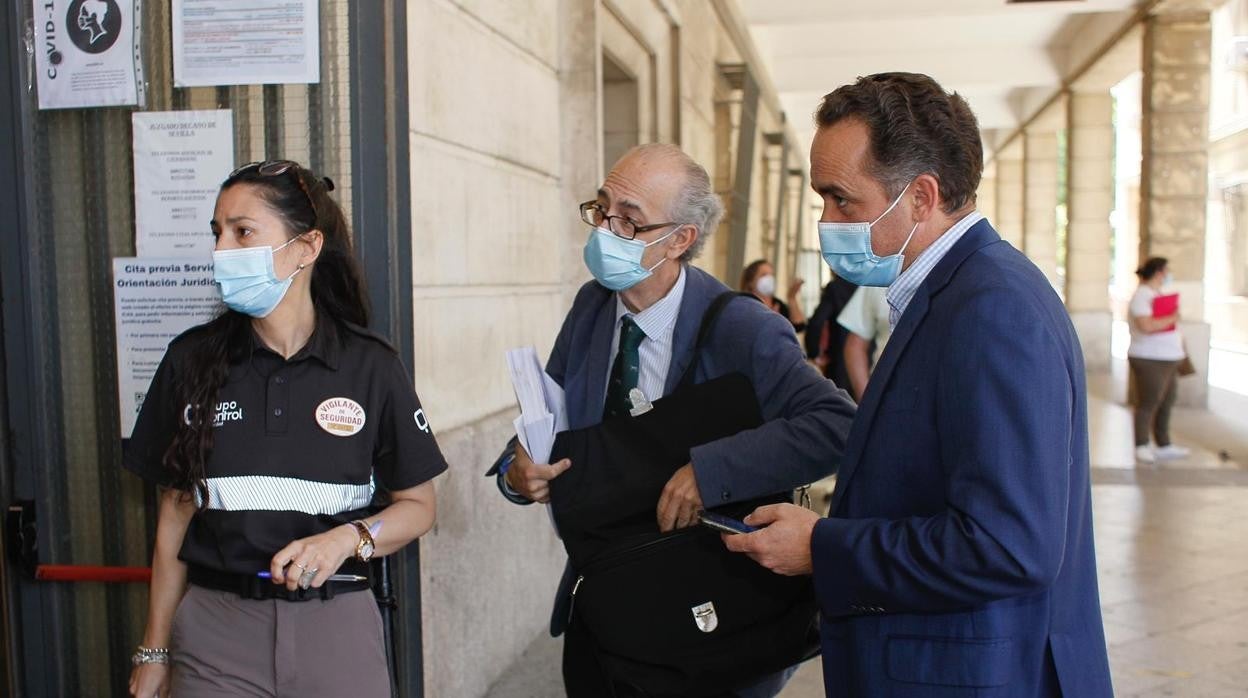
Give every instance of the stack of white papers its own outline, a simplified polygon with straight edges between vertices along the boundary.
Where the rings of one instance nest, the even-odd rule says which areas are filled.
[[[543,369],[535,348],[531,346],[509,350],[506,355],[510,375],[521,413],[514,422],[517,436],[521,444],[535,463],[548,463],[556,434],[568,429],[564,391]]]

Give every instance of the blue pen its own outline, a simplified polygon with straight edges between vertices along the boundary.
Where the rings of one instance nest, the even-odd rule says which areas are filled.
[[[366,576],[350,574],[334,574],[329,577],[327,581],[344,582],[355,582],[366,581],[369,579]],[[271,579],[271,572],[267,571],[259,571],[256,576],[263,579]]]

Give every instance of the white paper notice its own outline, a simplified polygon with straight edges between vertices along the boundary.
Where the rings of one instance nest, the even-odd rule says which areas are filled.
[[[174,82],[176,87],[296,83],[318,83],[320,78],[319,11],[318,0],[172,0],[172,27]]]
[[[220,311],[220,293],[213,279],[211,257],[186,257],[182,258],[114,258],[114,289],[121,438],[129,438],[151,381],[170,341],[187,329],[210,320]]]
[[[43,109],[75,108],[142,104],[143,88],[139,56],[141,0],[32,0],[39,107]]]
[[[209,227],[220,185],[234,167],[232,111],[228,110],[140,112],[132,113],[134,168],[136,247],[139,257],[209,256],[215,244]]]
[[[506,356],[509,372],[521,412],[514,422],[517,436],[527,452],[537,463],[548,463],[556,435],[568,429],[564,391],[543,369],[535,349],[531,346],[508,350]]]

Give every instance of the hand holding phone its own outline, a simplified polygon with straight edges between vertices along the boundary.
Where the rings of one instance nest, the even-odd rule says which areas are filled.
[[[708,511],[704,511],[699,514],[700,523],[707,527],[720,532],[728,534],[751,533],[757,530],[755,527],[750,526],[739,520],[723,515]]]

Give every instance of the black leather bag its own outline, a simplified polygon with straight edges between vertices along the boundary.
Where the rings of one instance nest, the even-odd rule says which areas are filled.
[[[717,533],[701,526],[660,534],[655,511],[663,487],[676,471],[690,461],[690,449],[763,424],[751,382],[741,374],[728,374],[695,386],[692,382],[699,354],[720,311],[737,293],[726,293],[714,301],[703,319],[692,363],[678,389],[644,414],[612,418],[592,427],[565,432],[557,437],[551,462],[568,457],[576,465],[551,483],[551,509],[577,578],[570,611],[592,636],[601,665],[615,683],[647,696],[714,696],[745,685],[818,654],[816,607],[810,578],[775,575],[745,556],[727,551]],[[784,492],[715,510],[739,518],[761,505],[789,501],[791,494]]]

